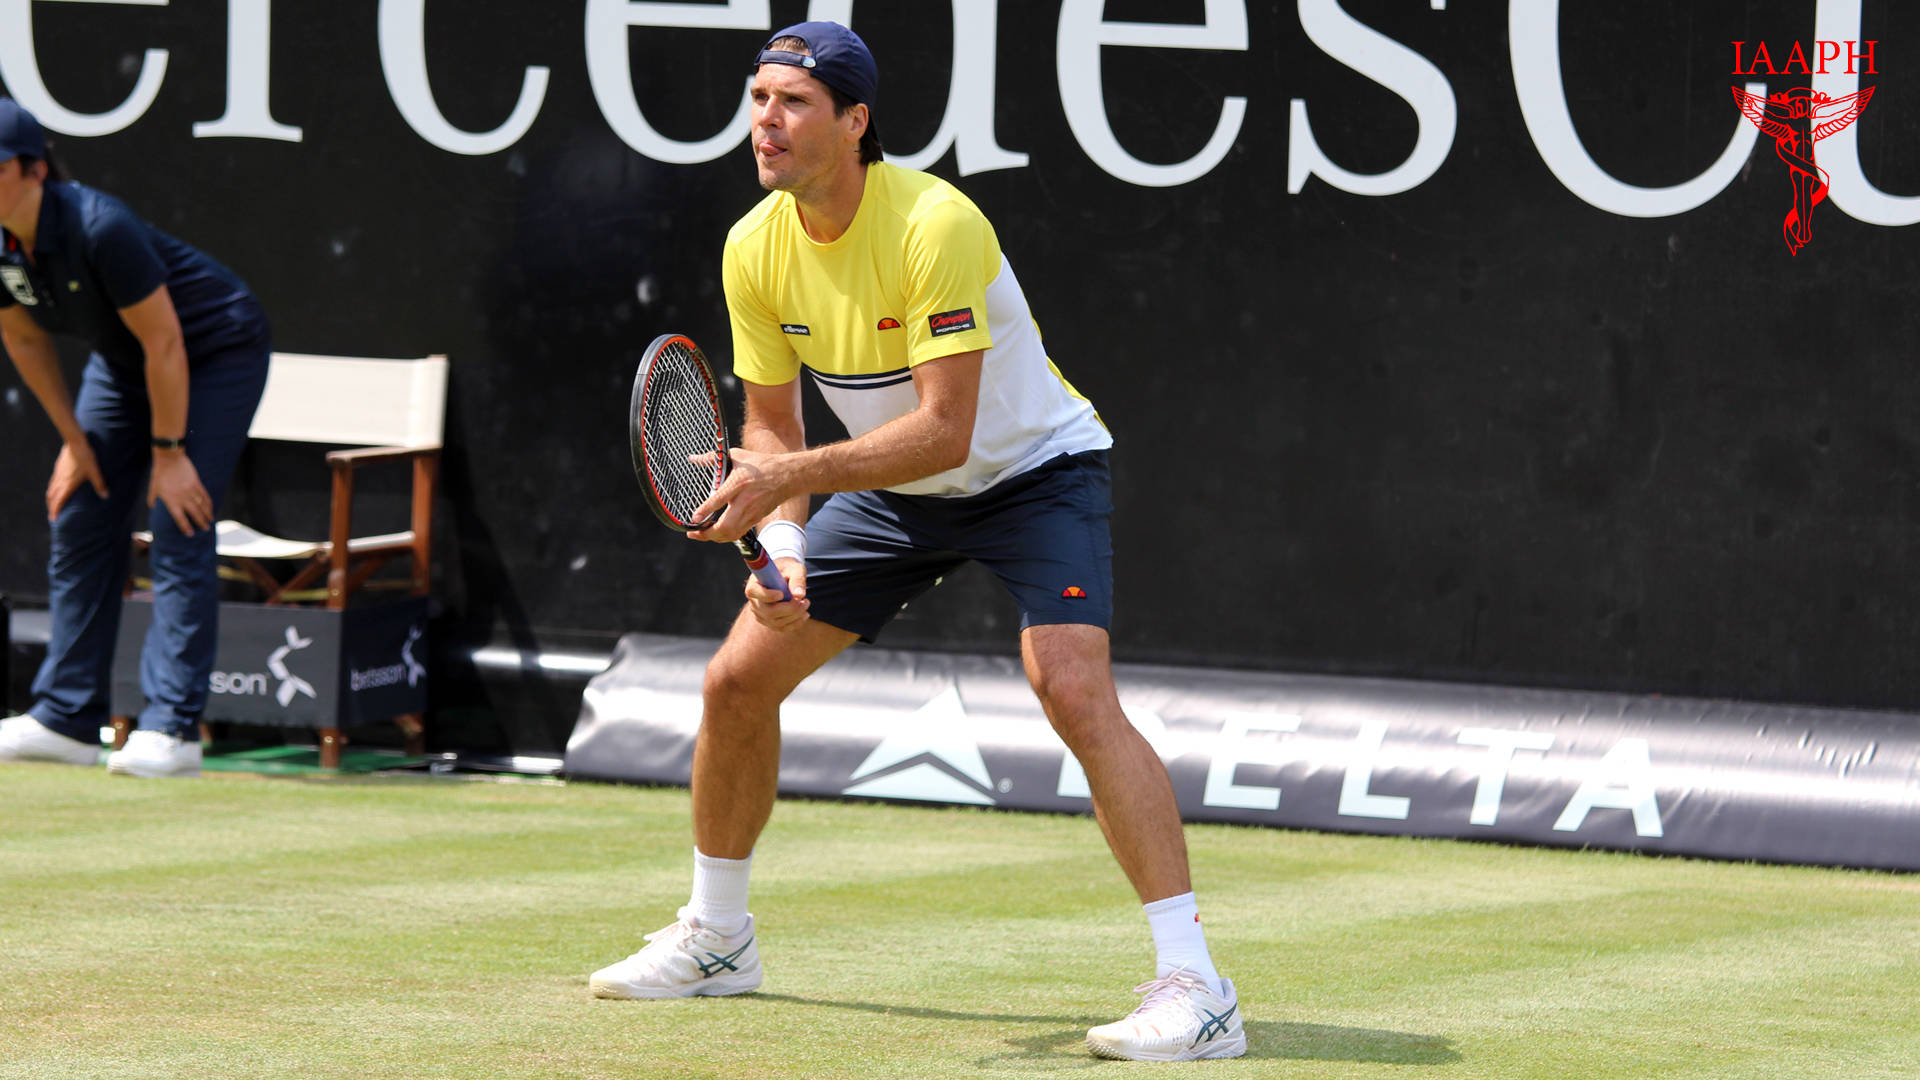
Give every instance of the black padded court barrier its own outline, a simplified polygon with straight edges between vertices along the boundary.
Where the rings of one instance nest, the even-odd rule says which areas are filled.
[[[1776,862],[1920,870],[1920,725],[1909,715],[1669,698],[1124,664],[1115,669],[1124,709],[1166,762],[1185,819],[1391,835],[1450,837]],[[802,684],[782,711],[782,793],[1069,812],[1091,810],[1085,776],[1046,722],[1014,658],[853,648]],[[564,762],[572,777],[686,784],[699,720],[701,673],[716,641],[635,633],[621,639],[609,669],[591,681]]]

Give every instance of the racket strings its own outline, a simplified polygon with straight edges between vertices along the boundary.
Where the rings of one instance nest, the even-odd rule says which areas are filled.
[[[693,514],[718,485],[723,469],[719,458],[704,466],[687,460],[690,455],[722,454],[724,442],[712,386],[695,367],[690,353],[676,345],[662,352],[647,386],[643,430],[643,452],[649,476],[664,507],[683,524],[698,524]]]

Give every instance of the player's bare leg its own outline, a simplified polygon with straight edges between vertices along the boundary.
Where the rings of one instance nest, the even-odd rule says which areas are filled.
[[[1088,1048],[1099,1057],[1165,1061],[1239,1057],[1247,1048],[1235,987],[1213,970],[1190,886],[1184,834],[1171,781],[1157,753],[1125,718],[1112,680],[1108,633],[1099,627],[1067,624],[1030,627],[1021,638],[1027,674],[1055,730],[1079,760],[1088,778],[1097,818],[1116,859],[1143,902],[1159,956],[1156,976],[1134,988],[1144,999],[1126,1018],[1088,1030]]]
[[[696,846],[704,854],[727,859],[746,859],[769,818],[776,795],[780,751],[779,706],[798,684],[855,640],[856,635],[822,622],[808,621],[780,632],[759,624],[744,608],[726,639],[707,666],[703,690],[703,713],[692,763],[692,803]]]
[[[749,856],[771,813],[776,794],[780,746],[779,705],[803,679],[847,646],[856,636],[826,624],[807,621],[783,630],[768,629],[745,609],[708,666],[703,691],[703,716],[694,752],[692,797],[696,844],[693,897],[673,923],[645,937],[648,945],[625,959],[593,973],[588,982],[596,997],[649,999],[739,994],[758,989],[763,978],[753,920],[746,907]]]
[[[1082,765],[1092,793],[1096,817],[1117,861],[1144,904],[1190,891],[1187,855],[1177,802],[1166,770],[1158,755],[1124,716],[1112,681],[1107,630],[1091,625],[1066,624],[1032,626],[1022,633],[1022,653],[1027,675],[1051,724]]]

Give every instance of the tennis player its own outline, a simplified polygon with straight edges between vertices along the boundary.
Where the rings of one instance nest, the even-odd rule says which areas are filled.
[[[1024,667],[1049,720],[1087,772],[1099,825],[1143,903],[1159,958],[1155,975],[1134,989],[1146,997],[1127,1018],[1091,1029],[1088,1047],[1099,1056],[1165,1061],[1240,1056],[1247,1048],[1234,986],[1215,971],[1198,918],[1175,796],[1162,762],[1122,714],[1110,672],[1109,431],[1048,359],[1021,288],[989,222],[965,196],[937,177],[884,164],[872,116],[878,70],[862,39],[836,22],[807,22],[780,31],[758,53],[752,91],[752,144],[760,183],[771,193],[729,231],[722,262],[737,374],[746,384],[747,415],[733,473],[700,514],[727,509],[698,539],[729,542],[754,525],[792,586],[791,601],[749,579],[746,606],[708,668],[692,774],[695,861],[691,902],[640,951],[590,977],[600,997],[665,998],[750,992],[763,981],[747,890],[752,850],[775,802],[779,749],[778,706],[801,681],[858,638],[870,642],[903,605],[970,558],[993,571],[1019,604]],[[809,371],[852,437],[809,449],[803,432],[799,375]],[[809,521],[809,494],[832,493]]]

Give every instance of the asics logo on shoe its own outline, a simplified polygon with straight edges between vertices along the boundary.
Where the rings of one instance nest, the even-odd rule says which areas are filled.
[[[1231,1019],[1237,1011],[1237,1002],[1221,1014],[1207,1013],[1207,1019],[1201,1026],[1194,1041],[1189,1048],[1196,1046],[1201,1042],[1210,1040],[1224,1034]]]
[[[711,959],[712,963],[697,961],[703,977],[711,977],[720,970],[737,971],[739,967],[734,963],[753,942],[750,937],[740,948],[731,953],[724,955],[708,952],[707,956]]]

